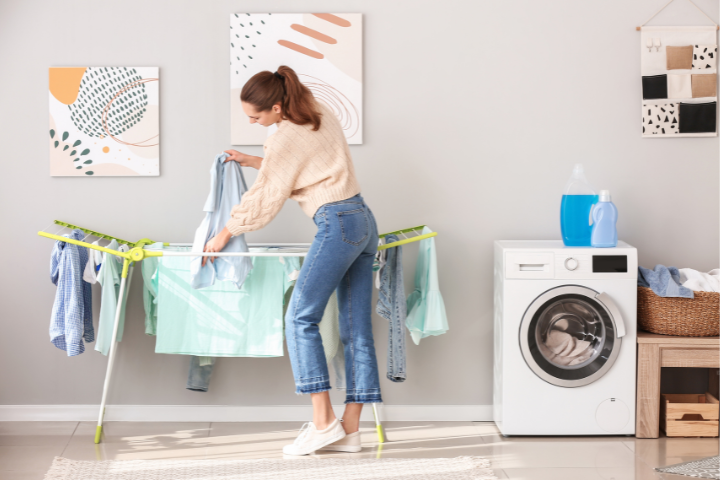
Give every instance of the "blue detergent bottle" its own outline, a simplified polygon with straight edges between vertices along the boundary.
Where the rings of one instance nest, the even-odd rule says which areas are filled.
[[[601,190],[598,203],[595,204],[592,210],[593,223],[591,237],[591,245],[594,247],[608,248],[609,247],[616,247],[618,239],[616,225],[618,214],[617,207],[612,203],[609,190]]]
[[[591,246],[592,221],[591,211],[598,198],[594,190],[585,177],[582,164],[576,164],[572,174],[566,185],[561,204],[561,229],[564,246]]]

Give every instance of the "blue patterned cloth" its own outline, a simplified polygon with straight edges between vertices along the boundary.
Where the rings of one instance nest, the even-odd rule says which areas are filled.
[[[57,241],[54,246],[51,257],[50,268],[50,274],[51,280],[57,287],[56,295],[52,311],[50,327],[50,340],[58,348],[66,351],[69,357],[83,353],[85,349],[83,339],[87,342],[94,342],[94,333],[92,317],[92,308],[91,285],[83,280],[83,272],[88,260],[88,252],[86,248],[65,242]],[[64,236],[76,240],[82,240],[84,232],[76,228],[72,233]]]

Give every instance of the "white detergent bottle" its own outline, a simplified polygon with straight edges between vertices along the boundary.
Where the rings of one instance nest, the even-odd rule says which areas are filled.
[[[609,190],[601,190],[598,202],[593,207],[592,214],[593,222],[591,238],[591,243],[592,247],[600,247],[605,248],[617,246],[618,238],[616,224],[618,216],[618,212],[616,206],[612,203]]]

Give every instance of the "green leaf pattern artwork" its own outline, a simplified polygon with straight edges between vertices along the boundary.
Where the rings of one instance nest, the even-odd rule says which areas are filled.
[[[120,67],[89,67],[85,73],[81,81],[78,97],[74,103],[69,106],[72,121],[79,130],[92,137],[104,137],[110,134],[114,136],[120,135],[141,120],[146,110],[147,104],[147,94],[144,83],[133,87],[128,87],[142,78],[134,68]],[[107,132],[102,119],[105,109],[107,114],[106,119]]]
[[[159,73],[157,67],[109,67],[49,67],[50,123],[49,128],[50,172],[51,176],[129,176],[140,175],[159,176]]]

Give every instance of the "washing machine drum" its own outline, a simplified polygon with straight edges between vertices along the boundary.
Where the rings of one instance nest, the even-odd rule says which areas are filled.
[[[608,305],[609,299],[586,287],[571,285],[551,289],[539,296],[528,308],[522,320],[520,331],[520,346],[526,362],[536,375],[551,384],[563,387],[576,387],[586,385],[599,379],[610,369],[619,352],[621,341],[617,334],[616,321],[623,322],[613,317],[612,310],[617,316],[617,309]]]

